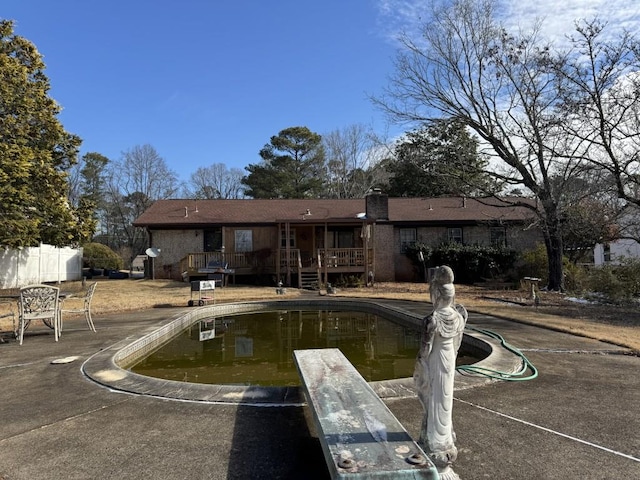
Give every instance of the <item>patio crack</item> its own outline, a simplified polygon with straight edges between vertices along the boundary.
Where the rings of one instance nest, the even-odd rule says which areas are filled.
[[[107,405],[103,405],[97,408],[90,410],[58,420],[54,422],[45,424],[39,426],[10,436],[5,438],[0,439],[0,444],[7,441],[35,432],[46,429],[53,426],[69,421],[89,415],[111,407],[119,405],[131,400],[127,398],[117,402]]]

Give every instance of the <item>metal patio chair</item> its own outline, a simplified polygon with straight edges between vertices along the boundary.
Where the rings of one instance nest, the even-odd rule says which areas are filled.
[[[90,329],[94,332],[96,331],[91,315],[91,302],[98,282],[93,282],[87,289],[84,296],[78,296],[80,297],[72,296],[66,297],[62,300],[61,313],[83,313],[86,321]],[[68,305],[79,301],[83,302],[82,306],[78,305],[71,308],[67,308]],[[61,314],[60,319],[60,332],[62,329],[63,319]]]
[[[60,329],[59,294],[59,288],[47,285],[29,285],[20,289],[20,295],[18,305],[19,309],[18,322],[18,334],[20,346],[23,342],[24,332],[33,320],[42,320],[45,325],[54,330],[55,341],[57,342],[59,337]]]

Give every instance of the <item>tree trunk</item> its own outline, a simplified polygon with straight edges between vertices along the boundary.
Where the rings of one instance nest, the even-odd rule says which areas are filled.
[[[548,280],[547,289],[553,291],[563,291],[563,249],[562,236],[557,222],[552,222],[552,224],[548,225],[548,229],[545,233],[545,243],[548,260]]]

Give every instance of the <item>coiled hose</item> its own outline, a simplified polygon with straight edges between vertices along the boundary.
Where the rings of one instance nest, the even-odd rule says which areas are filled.
[[[467,325],[465,328],[488,336],[496,340],[499,340],[502,346],[522,359],[522,366],[519,371],[510,373],[474,365],[461,365],[455,368],[460,372],[465,372],[483,375],[490,378],[508,381],[523,381],[535,379],[538,375],[538,370],[520,350],[510,344],[498,333],[488,330],[475,328]],[[532,372],[528,375],[524,376],[528,371]]]

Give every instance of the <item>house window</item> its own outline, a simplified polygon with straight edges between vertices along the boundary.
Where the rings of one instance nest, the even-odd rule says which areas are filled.
[[[462,228],[456,227],[454,228],[448,228],[448,241],[451,243],[463,243],[463,241]]]
[[[337,229],[332,229],[327,232],[327,248],[355,248],[355,236],[353,228],[339,228]]]
[[[248,252],[253,251],[252,240],[252,230],[235,230],[235,252]]]
[[[296,248],[296,233],[295,229],[289,229],[289,247],[292,248]],[[281,242],[280,244],[283,249],[287,247],[287,241],[286,230],[282,229],[284,230],[281,230],[281,237],[280,235]]]
[[[343,230],[337,232],[337,248],[354,248],[354,232],[351,230],[341,231]]]
[[[406,253],[407,249],[415,245],[417,238],[417,233],[415,228],[404,228],[400,230],[400,245],[401,253]]]
[[[610,244],[606,243],[608,244],[604,244],[603,249],[604,262],[606,263],[610,263],[611,261],[611,248]]]
[[[500,248],[506,247],[506,227],[492,227],[490,230],[490,241],[492,246]]]

